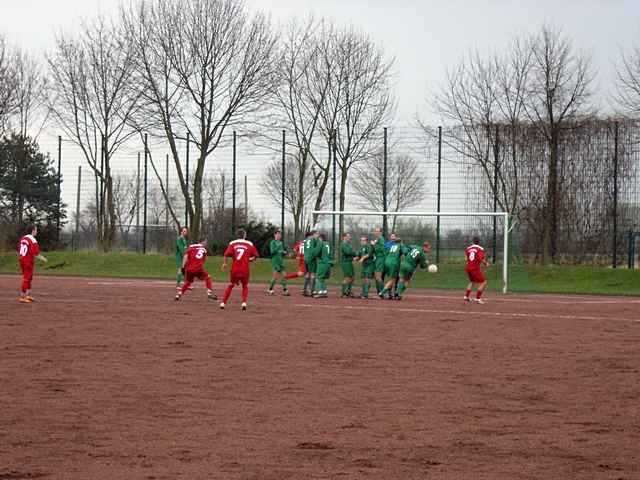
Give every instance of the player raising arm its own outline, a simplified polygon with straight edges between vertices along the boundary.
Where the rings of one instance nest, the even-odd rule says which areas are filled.
[[[473,237],[473,244],[468,247],[465,251],[465,255],[466,265],[465,270],[469,279],[469,283],[466,290],[464,300],[470,303],[472,290],[474,284],[478,285],[474,301],[480,304],[484,303],[481,297],[487,282],[481,267],[482,265],[489,266],[490,264],[486,259],[484,249],[480,244],[480,237]]]
[[[362,266],[361,270],[362,286],[362,290],[360,298],[367,299],[371,281],[374,277],[375,266],[374,255],[374,248],[369,241],[368,237],[362,235],[361,240],[361,246],[358,252],[359,261]]]
[[[274,238],[270,243],[270,248],[272,272],[272,279],[268,288],[267,293],[269,296],[274,294],[273,288],[278,280],[280,282],[283,289],[283,295],[289,296],[286,279],[284,275],[285,268],[284,263],[284,258],[286,251],[282,239],[282,232],[278,230],[274,233]]]
[[[427,259],[426,255],[430,250],[430,245],[428,242],[424,242],[422,247],[416,246],[410,246],[402,261],[399,274],[400,278],[398,282],[396,300],[402,300],[402,296],[408,287],[413,276],[418,267],[418,266],[423,269],[427,267]]]
[[[175,301],[180,301],[182,296],[190,287],[193,282],[196,278],[205,282],[207,290],[207,296],[209,300],[217,300],[216,296],[212,291],[212,282],[210,276],[204,267],[208,253],[206,246],[208,241],[203,236],[198,243],[190,245],[187,249],[184,255],[181,270],[185,277],[185,280],[175,297]]]
[[[18,257],[20,266],[22,273],[22,280],[21,291],[19,299],[20,303],[32,303],[34,299],[31,294],[31,286],[33,277],[35,261],[36,258],[41,261],[46,263],[47,259],[40,253],[40,249],[36,237],[39,229],[34,225],[27,226],[27,234],[20,238],[18,246]]]
[[[230,275],[230,281],[224,293],[223,299],[220,308],[224,310],[234,287],[242,283],[242,302],[241,307],[243,311],[247,309],[247,304],[249,291],[250,267],[250,263],[259,256],[258,252],[252,242],[246,240],[246,231],[240,228],[237,232],[237,239],[231,242],[224,253],[223,263],[221,269],[225,272],[227,265],[227,258],[232,258],[232,263]]]

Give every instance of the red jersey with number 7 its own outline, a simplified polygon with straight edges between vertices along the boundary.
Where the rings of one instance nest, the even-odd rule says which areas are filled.
[[[204,270],[204,265],[206,261],[207,254],[207,250],[205,246],[201,244],[191,244],[186,251],[187,261],[185,268],[186,271],[196,272]]]
[[[34,264],[34,260],[40,253],[40,249],[37,241],[34,236],[29,234],[20,238],[18,249],[19,259],[20,263],[27,264]]]
[[[465,271],[469,272],[481,270],[481,265],[485,257],[485,253],[483,247],[473,244],[466,248],[465,252],[466,264]]]
[[[231,241],[224,254],[225,257],[232,257],[233,260],[231,270],[232,275],[243,276],[248,276],[250,272],[250,262],[260,256],[252,242],[242,239]]]

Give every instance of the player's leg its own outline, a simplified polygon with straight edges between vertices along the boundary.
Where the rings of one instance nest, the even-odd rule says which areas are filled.
[[[33,298],[31,295],[31,289],[33,274],[33,265],[20,263],[23,276],[22,277],[21,293],[20,298],[20,302],[25,303],[29,303],[33,302]]]
[[[223,294],[223,298],[221,303],[220,306],[221,309],[224,309],[231,295],[233,289],[237,281],[234,277],[233,274],[230,274],[230,278],[229,283],[226,288]]]
[[[480,283],[476,291],[476,295],[475,302],[478,303],[483,304],[484,302],[481,298],[487,283],[486,278],[484,281]]]
[[[214,293],[212,287],[212,280],[210,276],[207,272],[203,270],[203,274],[200,278],[204,280],[207,290],[207,297],[208,299],[213,301],[217,300],[217,296]]]
[[[384,265],[380,266],[379,265],[377,261],[376,260],[376,265],[374,277],[375,278],[376,288],[378,295],[379,295],[384,288],[383,277],[383,275]]]
[[[276,271],[274,266],[272,264],[272,278],[269,284],[267,292],[268,295],[273,295],[274,293],[273,289],[278,279],[278,272]]]
[[[247,307],[249,291],[249,278],[244,276],[241,280],[242,288],[242,300],[241,309],[246,311]]]
[[[278,275],[283,291],[283,295],[287,296],[289,295],[287,281],[284,272],[284,265],[280,265],[279,268]]]
[[[184,277],[184,281],[177,291],[175,298],[176,301],[179,301],[184,293],[189,289],[195,278],[194,272],[186,271]]]
[[[394,266],[390,264],[385,265],[384,275],[388,280],[383,286],[383,288],[379,295],[380,298],[384,298],[387,294],[392,299],[392,294],[393,288],[395,284],[395,271]]]

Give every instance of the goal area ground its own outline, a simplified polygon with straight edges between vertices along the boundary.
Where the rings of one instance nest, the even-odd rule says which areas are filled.
[[[490,294],[486,306],[464,304],[459,291],[409,290],[403,302],[339,299],[334,288],[329,299],[307,299],[294,290],[292,297],[264,296],[264,285],[253,285],[249,312],[241,312],[236,291],[226,312],[206,300],[201,283],[180,302],[174,302],[172,281],[36,277],[36,303],[24,306],[16,301],[17,276],[0,276],[0,356],[0,433],[0,478],[5,479],[301,479],[601,479],[640,478],[640,419],[638,415],[640,359],[640,299],[625,297]]]

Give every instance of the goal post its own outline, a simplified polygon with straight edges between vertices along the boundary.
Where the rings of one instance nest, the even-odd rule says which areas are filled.
[[[506,212],[451,212],[447,211],[441,212],[419,211],[398,212],[362,211],[316,210],[312,212],[315,215],[348,216],[392,217],[493,217],[502,218],[504,223],[503,228],[503,262],[502,277],[503,287],[502,291],[506,294],[508,290],[508,241],[510,229],[509,226],[509,214]]]

